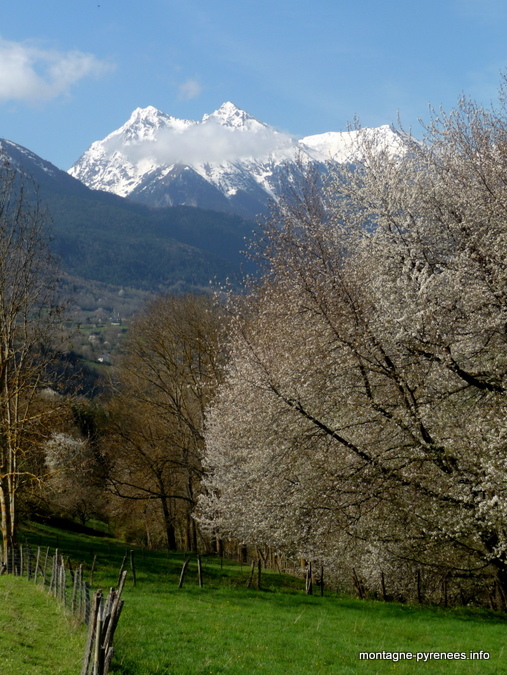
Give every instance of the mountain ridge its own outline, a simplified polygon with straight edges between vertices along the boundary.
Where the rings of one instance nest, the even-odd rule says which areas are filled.
[[[298,174],[301,164],[312,164],[325,173],[329,162],[353,162],[358,131],[330,132],[297,139],[257,119],[228,100],[211,114],[205,114],[200,121],[180,120],[151,106],[136,109],[126,123],[100,141],[95,141],[69,170],[69,174],[80,180],[89,187],[114,193],[151,206],[189,205],[235,213],[250,219],[267,212],[270,201],[279,197],[284,174],[288,171]],[[402,146],[399,134],[385,125],[368,131],[383,138],[394,148]]]

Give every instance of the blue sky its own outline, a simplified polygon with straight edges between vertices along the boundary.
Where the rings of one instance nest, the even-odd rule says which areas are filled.
[[[19,0],[3,4],[0,25],[0,136],[19,143],[66,170],[70,167],[94,140],[99,140],[125,122],[134,108],[152,105],[176,117],[199,119],[229,99],[259,119],[295,136],[342,130],[356,114],[365,127],[395,122],[399,113],[404,126],[418,131],[418,118],[428,119],[429,104],[450,110],[463,92],[488,106],[495,98],[501,75],[507,68],[507,0],[355,0],[257,0],[251,3],[238,0],[58,0]]]

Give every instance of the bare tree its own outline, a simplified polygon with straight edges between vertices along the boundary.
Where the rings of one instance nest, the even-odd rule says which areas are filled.
[[[434,117],[423,144],[403,135],[405,148],[393,150],[382,138],[358,129],[355,163],[334,169],[325,188],[312,178],[280,204],[264,228],[265,277],[246,303],[236,306],[228,376],[209,415],[206,456],[208,493],[201,501],[203,522],[228,534],[280,546],[340,567],[348,556],[372,579],[390,565],[403,589],[408,565],[421,566],[442,575],[450,571],[458,577],[495,581],[504,605],[507,590],[507,493],[505,486],[506,391],[507,223],[507,114],[503,98],[498,109],[485,111],[465,98],[451,114]]]
[[[204,296],[187,295],[182,297],[161,297],[147,307],[129,331],[125,358],[120,368],[118,390],[110,408],[110,437],[111,485],[116,495],[125,499],[139,501],[156,500],[159,505],[168,548],[173,550],[178,545],[196,548],[195,524],[191,515],[199,492],[202,474],[201,457],[203,442],[204,411],[211,401],[222,371],[221,357],[218,351],[218,336],[221,329],[221,320],[210,299]]]
[[[33,457],[40,449],[42,440],[48,432],[48,419],[58,406],[57,395],[48,390],[55,378],[55,370],[52,366],[54,339],[61,334],[61,307],[58,302],[56,264],[49,247],[47,214],[38,201],[36,193],[26,179],[16,171],[5,165],[0,170],[0,507],[4,561],[16,539],[18,495],[24,484],[38,478],[33,467]]]

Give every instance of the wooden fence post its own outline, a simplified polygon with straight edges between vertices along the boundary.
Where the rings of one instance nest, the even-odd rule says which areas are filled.
[[[89,624],[91,615],[90,587],[89,583],[85,581],[84,586],[84,620],[87,625]]]
[[[251,564],[251,567],[249,579],[247,583],[247,588],[249,588],[252,586],[255,569],[255,562],[254,560]]]
[[[45,557],[44,564],[42,572],[43,576],[43,587],[45,587],[46,581],[46,573],[47,563],[49,555],[50,548],[48,547],[47,546]]]
[[[26,558],[26,562],[27,580],[30,581],[31,577],[31,558],[32,560],[31,548],[29,544],[27,544],[27,549],[26,554],[27,552]]]
[[[66,574],[65,563],[63,553],[60,557],[60,599],[63,605],[66,606]]]
[[[184,562],[182,568],[179,581],[178,588],[182,588],[184,581],[185,574],[189,563],[189,559],[187,558]]]
[[[90,586],[94,585],[93,584],[93,576],[95,569],[97,557],[96,553],[93,558],[93,560],[90,572]]]
[[[94,652],[93,671],[93,675],[102,675],[103,665],[101,642],[104,617],[103,608],[103,599],[101,594],[97,609],[97,614],[95,628],[96,628],[94,642]]]
[[[306,572],[305,589],[305,593],[308,595],[312,595],[313,593],[312,567],[312,563],[310,562],[309,561]]]
[[[35,565],[34,582],[35,586],[37,584],[37,580],[39,568],[40,560],[40,555],[41,551],[40,546],[38,546],[37,551],[36,561]]]
[[[58,549],[56,549],[55,554],[52,559],[52,568],[49,588],[49,592],[55,595],[56,575],[56,562],[58,555]]]
[[[82,570],[82,564],[76,570],[74,574],[73,581],[73,589],[71,603],[71,609],[73,613],[80,610],[81,579],[80,578]]]
[[[198,553],[197,557],[198,577],[198,581],[199,587],[203,588],[203,584],[202,567],[201,557]]]
[[[123,571],[117,590],[111,589],[105,602],[101,591],[96,591],[91,616],[81,675],[107,675],[114,652],[113,645],[113,638],[123,605],[121,596],[125,583],[127,572]]]
[[[135,588],[136,584],[136,576],[134,560],[134,550],[130,549],[130,565],[133,578],[133,585]]]
[[[97,609],[98,606],[101,601],[102,591],[98,590],[94,595],[92,609],[90,619],[87,641],[85,648],[85,653],[81,675],[88,675],[93,645],[93,639],[96,631]]]
[[[123,574],[128,554],[128,552],[126,549],[124,557],[122,561],[119,573],[117,584],[118,587]]]

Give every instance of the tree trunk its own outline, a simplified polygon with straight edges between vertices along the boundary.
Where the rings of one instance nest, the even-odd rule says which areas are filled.
[[[176,537],[174,525],[172,516],[170,512],[169,504],[169,500],[165,497],[161,497],[161,504],[163,513],[167,542],[167,548],[169,552],[177,549],[176,542]]]
[[[15,505],[14,500],[9,491],[9,485],[6,486],[7,480],[3,479],[0,483],[0,508],[1,518],[2,540],[2,563],[7,564],[9,551],[15,544],[15,523],[12,518],[15,518]]]
[[[507,559],[503,556],[495,556],[491,562],[496,571],[495,578],[499,603],[499,608],[503,611],[507,610]],[[499,544],[499,537],[496,533],[489,536],[485,544],[488,551],[492,553]]]
[[[190,534],[190,551],[195,552],[198,550],[197,533],[196,523],[194,519],[189,514]]]
[[[8,524],[8,516],[5,501],[3,489],[0,489],[0,502],[1,518],[2,540],[2,560],[3,564],[7,564],[8,560],[8,555],[9,547],[8,543],[9,539],[8,533],[9,529]]]
[[[507,611],[507,570],[504,564],[498,566],[496,576],[496,583],[498,591],[499,608],[503,611]]]

